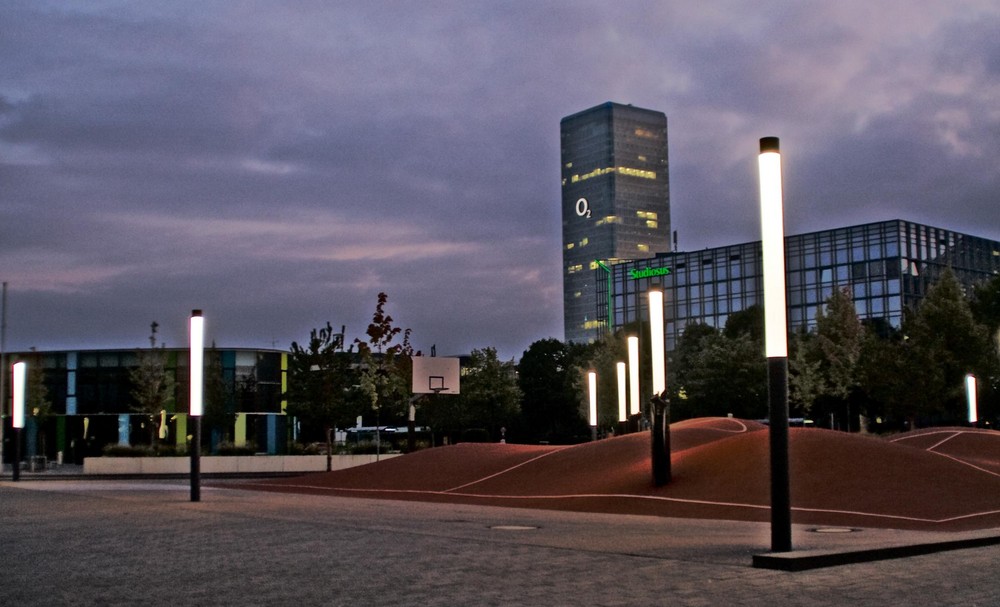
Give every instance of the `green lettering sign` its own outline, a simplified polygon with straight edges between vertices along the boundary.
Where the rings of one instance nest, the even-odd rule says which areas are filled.
[[[671,272],[670,268],[664,267],[659,268],[648,268],[640,270],[633,269],[628,271],[632,280],[636,280],[646,278],[666,276],[672,273]]]

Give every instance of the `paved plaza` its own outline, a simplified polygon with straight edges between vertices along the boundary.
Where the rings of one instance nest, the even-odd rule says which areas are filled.
[[[793,572],[752,567],[753,556],[769,552],[769,524],[567,512],[245,491],[215,482],[202,486],[200,502],[192,503],[187,481],[24,480],[0,483],[0,544],[3,560],[0,604],[7,605],[575,605],[1000,605],[999,545]],[[975,535],[890,530],[794,527],[794,550],[803,554],[928,543]]]

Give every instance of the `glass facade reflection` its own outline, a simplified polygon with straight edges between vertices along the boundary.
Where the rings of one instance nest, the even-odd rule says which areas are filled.
[[[561,122],[563,267],[565,341],[585,342],[594,340],[605,327],[596,316],[595,270],[599,270],[598,280],[607,283],[609,268],[620,260],[648,258],[658,251],[670,251],[670,220],[666,116],[660,112],[609,102],[564,118]]]
[[[814,328],[817,312],[835,289],[850,287],[860,319],[872,324],[899,328],[904,309],[916,306],[946,267],[950,267],[964,285],[970,286],[1000,273],[1000,242],[901,220],[895,220],[785,237],[787,307],[790,329]],[[731,314],[763,302],[760,241],[693,252],[661,253],[650,259],[623,262],[611,268],[610,295],[601,271],[594,272],[596,317],[607,324],[609,303],[613,312],[612,328],[648,318],[644,293],[653,283],[665,287],[665,333],[667,350],[672,350],[687,325],[698,322],[722,329]]]

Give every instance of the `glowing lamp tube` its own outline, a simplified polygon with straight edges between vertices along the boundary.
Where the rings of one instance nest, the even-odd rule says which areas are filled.
[[[968,374],[965,378],[968,406],[968,420],[970,424],[975,424],[978,422],[977,387],[977,381],[974,375]]]
[[[639,400],[640,396],[639,383],[639,341],[637,336],[630,336],[627,338],[628,356],[629,384],[630,402],[630,415],[636,415],[640,413],[640,405]]]
[[[787,356],[787,322],[786,318],[783,213],[781,174],[781,161],[777,138],[764,138],[761,142],[761,150],[759,158],[763,267],[764,281],[765,349],[767,358]]]
[[[628,413],[627,410],[627,387],[626,362],[618,362],[616,365],[617,370],[618,390],[619,414],[619,421],[623,422],[627,420]]]
[[[17,362],[12,365],[12,394],[13,398],[12,409],[12,427],[18,429],[23,429],[25,424],[25,396],[26,374],[26,363],[22,362]]]
[[[190,416],[199,416],[203,415],[203,387],[204,355],[204,320],[201,310],[193,310],[190,319]]]
[[[593,428],[597,426],[597,381],[596,372],[588,372],[589,402],[589,416],[590,424]]]
[[[652,374],[652,391],[654,395],[662,394],[666,388],[666,379],[663,317],[664,319],[664,296],[663,291],[655,289],[648,290],[650,326]]]

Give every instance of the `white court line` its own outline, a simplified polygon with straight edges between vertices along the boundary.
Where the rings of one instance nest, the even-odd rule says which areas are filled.
[[[479,483],[505,474],[518,468],[538,460],[574,447],[578,447],[582,445],[572,445],[561,448],[552,450],[503,470],[479,479],[445,490],[445,492],[453,492]],[[747,426],[739,420],[733,419],[724,418],[720,419],[700,420],[697,423],[686,424],[682,427],[676,429],[680,430],[691,426],[702,425],[702,423],[715,423],[719,421],[731,422],[736,424],[742,429],[738,430],[729,430],[721,428],[709,428],[712,430],[729,433],[744,433],[748,431]]]
[[[1000,477],[1000,473],[995,472],[981,467],[964,460],[951,455],[935,451],[938,447],[960,435],[965,434],[987,434],[994,436],[995,434],[991,432],[978,430],[942,430],[942,431],[922,433],[921,436],[940,434],[948,434],[948,436],[924,450],[937,456],[946,458],[958,463],[993,476]],[[889,442],[895,442],[909,439],[918,438],[918,436],[907,437],[894,439]]]
[[[515,469],[533,462],[545,457],[558,453],[572,447],[564,447],[562,448],[552,450],[510,467],[506,469],[476,480],[445,490],[445,493],[455,491],[496,477],[507,473]]]
[[[49,480],[39,481],[23,480],[18,482],[8,481],[0,484],[7,487],[18,488],[40,491],[59,492],[115,491],[187,491],[190,486],[186,484],[168,483],[138,483],[127,481],[118,481],[106,482],[86,480],[72,481]]]
[[[547,495],[494,495],[471,493],[459,493],[440,491],[414,490],[336,488],[308,485],[273,485],[279,487],[291,487],[332,492],[336,491],[381,494],[400,494],[450,496],[484,499],[507,500],[544,500],[601,499],[612,498],[675,503],[761,510],[769,510],[771,506],[765,505],[677,498],[658,496],[646,496],[630,494],[579,494]],[[973,518],[1000,514],[1000,510],[985,511],[937,519],[846,510],[798,507],[791,507],[792,511],[826,514],[837,514],[882,519],[938,524]]]

